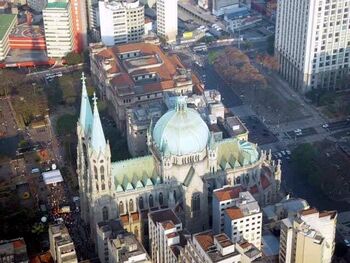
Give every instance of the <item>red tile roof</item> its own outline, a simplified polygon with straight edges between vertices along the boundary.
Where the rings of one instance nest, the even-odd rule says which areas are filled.
[[[231,207],[233,208],[229,208],[225,210],[226,214],[228,215],[230,219],[235,220],[241,218],[245,217],[244,216],[244,215],[241,210],[240,208],[236,207]]]
[[[210,231],[206,232],[200,233],[196,235],[195,234],[195,238],[199,244],[205,252],[209,250],[207,249],[212,246],[214,244],[213,233]]]
[[[216,191],[214,191],[214,196],[220,201],[224,201],[232,199],[237,198],[239,197],[239,193],[243,191],[243,188],[240,186],[236,186],[234,187],[227,187],[223,189]]]

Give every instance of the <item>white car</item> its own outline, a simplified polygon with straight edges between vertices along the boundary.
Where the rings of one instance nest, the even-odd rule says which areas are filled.
[[[321,126],[324,128],[328,128],[330,126],[326,123]]]
[[[294,132],[297,133],[302,133],[302,130],[300,129],[295,129]]]

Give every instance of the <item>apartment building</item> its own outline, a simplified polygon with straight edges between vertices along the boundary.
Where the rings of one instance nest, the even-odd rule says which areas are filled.
[[[289,83],[297,90],[304,93],[314,89],[338,89],[343,87],[342,77],[349,72],[350,58],[350,37],[349,8],[350,2],[346,0],[288,0],[290,1],[279,0],[277,4],[275,51],[280,64],[280,72]]]
[[[335,243],[335,237],[337,213],[334,211],[326,211],[320,212],[313,208],[301,211],[295,218],[286,218],[281,221],[280,249],[279,258],[279,262],[284,263],[327,263],[331,262],[334,251]]]
[[[8,14],[0,14],[0,61],[4,60],[6,57],[10,49],[9,37],[12,30],[17,24],[17,19],[16,15]]]
[[[27,0],[27,3],[29,7],[38,12],[42,12],[42,11],[45,7],[47,3],[47,0]]]
[[[112,46],[116,44],[133,42],[137,42],[141,40],[144,34],[144,27],[145,23],[144,12],[144,6],[139,3],[139,0],[125,0],[121,1],[113,1],[109,2],[105,1],[99,1],[100,26],[101,36],[101,40],[104,44],[108,46]]]
[[[97,225],[97,246],[98,256],[101,263],[128,263],[137,262],[142,263],[151,262],[149,257],[147,253],[142,245],[138,240],[137,236],[126,230],[123,224],[123,219],[120,220],[114,220],[99,222]]]
[[[225,209],[224,220],[224,232],[229,236],[231,240],[235,243],[245,240],[253,245],[260,250],[261,246],[262,226],[262,213],[259,206],[257,202],[252,195],[248,192],[241,192],[235,206]]]
[[[182,224],[180,220],[176,215],[171,209],[164,209],[148,213],[149,246],[151,255],[153,262],[162,263],[173,263],[178,262],[178,258],[180,251],[185,245],[185,239],[183,233]]]
[[[49,225],[49,230],[50,252],[54,261],[58,263],[77,263],[78,261],[73,241],[70,236],[68,230],[64,224],[55,224],[53,225]]]
[[[8,263],[12,262],[19,263],[28,263],[29,261],[28,255],[27,252],[26,244],[23,238],[15,238],[17,239],[7,240],[0,240],[0,262],[3,263]]]
[[[176,42],[176,38],[178,33],[178,11],[177,0],[157,0],[157,33],[160,38],[164,39],[167,43],[171,43]]]
[[[73,50],[78,53],[81,53],[87,46],[87,25],[88,27],[87,18],[87,14],[86,1],[74,0],[70,0],[70,4],[72,20],[72,29],[74,42]]]
[[[43,16],[45,35],[46,40],[47,52],[48,57],[62,58],[69,52],[73,51],[74,45],[74,39],[72,17],[71,13],[70,2],[67,0],[58,1],[54,0],[49,0],[48,3],[43,11]]]

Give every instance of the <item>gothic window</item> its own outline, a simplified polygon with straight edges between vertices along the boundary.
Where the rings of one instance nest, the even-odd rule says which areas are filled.
[[[106,184],[102,183],[101,188],[101,190],[105,190],[105,185]]]
[[[99,191],[99,186],[96,182],[96,190]]]
[[[104,180],[104,166],[101,166],[100,169],[101,180]]]
[[[150,194],[149,199],[149,206],[150,208],[153,207],[154,203],[153,200],[153,196],[154,195]]]
[[[137,239],[139,235],[139,231],[137,226],[136,225],[134,229],[134,233],[136,237]]]
[[[94,175],[96,180],[98,180],[98,175],[97,168],[98,167],[94,166]]]
[[[129,212],[133,212],[134,210],[134,206],[133,201],[134,200],[130,199],[129,204]]]
[[[161,193],[159,193],[159,205],[161,205],[162,207],[163,203],[163,194]]]
[[[139,207],[141,211],[144,207],[143,197],[140,197],[139,200]]]
[[[177,198],[176,191],[175,189],[173,193],[175,202],[177,201]]]
[[[120,201],[119,206],[119,215],[125,214],[124,213],[124,206],[122,201]]]
[[[109,220],[108,219],[109,216],[108,215],[108,208],[107,207],[103,207],[102,211],[103,221]]]
[[[192,197],[191,204],[192,212],[195,212],[200,210],[200,196],[197,192],[196,194],[193,194]]]

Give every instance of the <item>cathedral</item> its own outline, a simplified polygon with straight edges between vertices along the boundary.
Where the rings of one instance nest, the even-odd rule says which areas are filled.
[[[252,194],[262,206],[278,200],[281,177],[281,171],[280,162],[276,162],[271,159],[271,152],[260,150],[256,144],[234,138],[230,138],[217,141],[210,132],[206,123],[195,109],[187,107],[186,97],[178,97],[175,108],[171,109],[155,123],[151,123],[147,133],[147,145],[149,154],[145,156],[117,162],[111,162],[111,155],[109,143],[105,138],[94,94],[92,108],[89,100],[83,75],[82,80],[82,93],[80,114],[77,126],[78,143],[77,148],[77,171],[79,183],[82,219],[90,225],[92,237],[96,237],[96,228],[98,223],[106,220],[119,218],[128,215],[139,215],[165,207],[173,208],[183,223],[186,229],[193,233],[205,230],[210,227],[211,202],[213,190],[228,185],[240,185]],[[142,227],[135,226],[131,231],[142,240]]]

